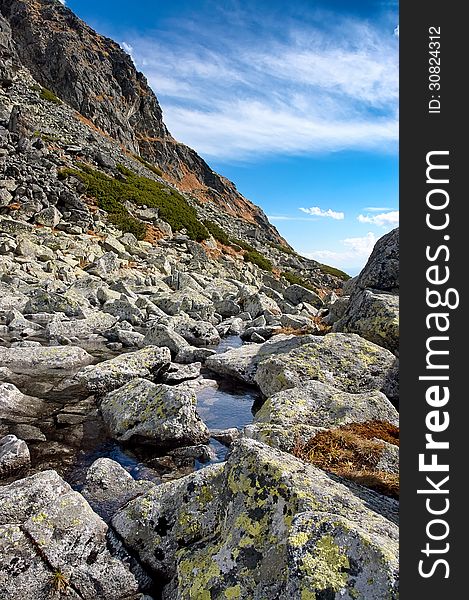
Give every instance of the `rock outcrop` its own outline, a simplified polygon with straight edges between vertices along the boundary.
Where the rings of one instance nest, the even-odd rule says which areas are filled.
[[[354,285],[354,289],[344,314],[333,326],[333,331],[349,332],[356,333],[367,339],[388,349],[398,356],[399,343],[399,229],[395,229],[378,241],[365,267],[359,275]]]

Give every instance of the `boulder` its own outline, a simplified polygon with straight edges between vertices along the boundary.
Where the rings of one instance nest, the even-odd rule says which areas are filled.
[[[108,458],[99,458],[90,466],[86,474],[86,478],[81,493],[89,503],[95,512],[101,516],[105,522],[108,522],[115,512],[131,500],[143,494],[155,485],[148,481],[137,481],[118,463]]]
[[[301,386],[279,392],[269,397],[255,415],[254,424],[248,428],[249,436],[285,451],[290,451],[299,440],[304,442],[314,435],[320,428],[331,428],[350,423],[374,420],[385,420],[398,426],[398,412],[384,394],[378,391],[351,394],[318,381],[310,381]]]
[[[35,215],[34,220],[38,223],[43,225],[47,227],[55,228],[60,222],[62,218],[62,214],[53,206],[51,206],[42,210]]]
[[[175,357],[178,353],[189,345],[187,341],[178,333],[177,333],[165,325],[159,324],[155,324],[149,328],[145,335],[144,344],[150,344],[161,347],[167,347]]]
[[[220,343],[221,338],[216,328],[210,323],[203,321],[196,321],[192,319],[182,319],[174,325],[174,331],[180,335],[192,346],[199,347],[214,346]]]
[[[86,367],[78,372],[73,379],[74,382],[85,386],[90,393],[104,393],[118,388],[136,378],[146,378],[151,379],[156,377],[168,367],[171,361],[171,357],[169,349],[165,347],[148,346],[140,350],[133,352],[122,354],[112,359]]]
[[[35,290],[29,297],[29,299],[23,310],[24,314],[47,313],[63,313],[69,317],[85,317],[82,305],[77,299],[70,295],[66,294],[61,294],[54,292],[49,292],[42,290]]]
[[[252,385],[256,383],[255,378],[255,374],[261,361],[270,355],[280,355],[287,353],[293,349],[310,342],[314,337],[310,335],[298,336],[289,336],[281,334],[263,344],[247,344],[242,346],[208,358],[206,361],[206,367],[212,371],[221,375],[234,378],[248,384]]]
[[[114,517],[112,523],[126,545],[135,552],[146,567],[169,581],[162,594],[163,599],[208,597],[218,600],[229,598],[365,598],[398,600],[398,550],[397,503],[374,492],[348,483],[344,485],[317,468],[289,455],[252,440],[242,439],[236,443],[225,464],[209,467],[178,480],[158,486],[121,509]]]
[[[397,355],[399,348],[399,295],[384,292],[378,293],[369,289],[360,290],[353,295],[343,317],[333,325],[333,331],[340,332],[356,333],[364,338],[390,350]]]
[[[91,600],[98,598],[105,600],[122,600],[134,597],[138,588],[136,580],[125,564],[110,554],[106,542],[107,526],[93,511],[84,498],[61,479],[55,471],[45,471],[0,488],[0,554],[2,558],[0,566],[0,579],[2,590],[8,600],[46,600],[59,591],[74,599]]]
[[[66,321],[56,319],[47,324],[45,331],[45,335],[50,339],[56,338],[61,336],[68,337],[87,338],[92,334],[103,334],[113,327],[117,321],[116,317],[99,311],[89,314],[85,318]]]
[[[354,334],[331,333],[324,336],[311,336],[310,342],[285,354],[269,356],[260,362],[254,379],[264,395],[268,396],[283,390],[301,386],[313,379],[350,393],[359,393],[368,391],[379,390],[386,394],[391,401],[397,401],[395,368],[396,358],[391,352]]]
[[[295,307],[296,306],[301,303],[306,302],[316,308],[320,308],[323,306],[323,302],[319,296],[313,291],[302,286],[297,284],[294,284],[285,289],[284,294],[285,299],[292,303]]]
[[[207,442],[209,438],[209,431],[197,413],[196,408],[197,400],[195,394],[183,389],[179,389],[163,384],[157,385],[145,379],[137,378],[118,389],[104,396],[100,408],[104,419],[113,437],[121,441],[130,441],[150,444],[162,448],[168,448],[187,445],[193,445]]]
[[[268,312],[275,315],[281,315],[281,310],[275,301],[263,293],[256,293],[246,298],[243,302],[244,311],[249,312],[253,319]]]
[[[146,320],[146,313],[138,307],[131,299],[124,297],[117,299],[111,299],[105,302],[102,308],[103,312],[114,316],[118,318],[122,321],[127,321],[132,324],[138,326],[143,325]]]
[[[25,417],[33,417],[38,415],[44,407],[45,402],[37,398],[31,397],[24,394],[14,385],[10,383],[0,383],[0,419],[4,419],[9,421],[14,422]]]
[[[93,362],[93,357],[81,348],[72,346],[62,347],[48,347],[41,346],[37,347],[27,347],[20,349],[0,347],[0,367],[6,367],[15,373],[19,373],[40,375],[71,371]]]
[[[156,575],[167,579],[176,576],[176,561],[179,549],[211,536],[216,529],[220,499],[218,495],[222,486],[224,464],[210,466],[182,478],[154,487],[144,495],[132,501],[119,511],[112,520],[112,525],[128,548],[136,552],[144,566]]]
[[[363,289],[368,288],[382,291],[398,293],[399,289],[399,228],[396,228],[378,240],[366,265],[359,275],[355,283],[355,288]]]
[[[28,469],[30,465],[30,453],[26,442],[18,438],[14,435],[7,435],[0,439],[0,479],[16,475]]]

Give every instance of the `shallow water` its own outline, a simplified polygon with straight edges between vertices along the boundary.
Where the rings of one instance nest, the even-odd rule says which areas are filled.
[[[92,398],[86,400],[78,390],[69,389],[56,393],[53,389],[65,377],[61,375],[41,378],[28,376],[22,377],[18,384],[22,392],[46,399],[45,412],[37,421],[27,420],[40,428],[47,438],[44,442],[27,442],[31,452],[32,466],[29,474],[51,468],[56,470],[76,489],[81,489],[88,469],[97,458],[106,457],[118,462],[136,479],[148,479],[159,483],[162,479],[162,471],[148,466],[147,462],[158,455],[147,450],[122,445],[111,439]],[[217,386],[203,387],[197,392],[199,414],[210,429],[242,428],[252,422],[254,409],[259,406],[260,396],[256,389],[236,382],[217,378]],[[206,464],[195,459],[192,466],[186,466],[179,474],[225,460],[228,448],[212,438],[209,443],[213,458]],[[215,349],[218,354],[241,346],[243,341],[237,336],[228,336]],[[110,358],[116,353],[94,353],[97,362]],[[61,422],[62,417],[69,418],[78,415],[79,421]],[[213,380],[213,373],[208,372],[204,375]],[[165,473],[163,480],[172,474]]]

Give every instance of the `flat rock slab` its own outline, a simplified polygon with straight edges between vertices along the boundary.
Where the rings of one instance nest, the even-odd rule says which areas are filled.
[[[37,375],[52,374],[65,371],[72,371],[83,366],[88,365],[94,361],[93,357],[81,348],[72,346],[56,346],[50,347],[40,346],[38,347],[8,348],[0,347],[0,367],[6,367],[15,373],[25,374],[29,374],[33,373]]]
[[[262,392],[267,397],[280,391],[300,386],[312,380],[317,380],[350,393],[359,393],[375,390],[379,390],[386,394],[391,401],[395,401],[397,394],[396,357],[389,351],[354,334],[331,333],[321,337],[309,336],[312,338],[310,342],[285,354],[269,356],[260,362],[255,376],[255,380]]]
[[[253,425],[248,428],[249,436],[285,451],[290,451],[298,440],[305,441],[311,437],[321,428],[331,428],[350,423],[363,422],[379,419],[398,425],[398,412],[384,394],[376,390],[357,394],[348,393],[318,381],[310,381],[301,386],[279,392],[268,398],[256,414]]]
[[[107,526],[93,511],[84,498],[61,479],[55,471],[46,471],[13,483],[0,489],[0,544],[2,548],[0,564],[0,584],[8,593],[8,600],[41,599],[50,598],[58,584],[57,577],[59,572],[67,597],[86,599],[123,600],[133,596],[137,591],[137,582],[124,563],[110,555],[106,542]]]
[[[74,383],[83,384],[90,393],[104,393],[118,388],[138,377],[151,379],[167,368],[171,361],[171,354],[167,347],[148,346],[138,351],[122,354],[112,359],[85,368],[78,372],[74,378],[68,382],[69,386]]]
[[[314,336],[309,335],[299,336],[289,336],[280,334],[263,344],[246,344],[238,348],[233,349],[223,353],[212,356],[207,359],[205,364],[208,369],[223,376],[232,377],[250,385],[256,384],[255,377],[258,366],[262,360],[271,355],[288,353],[295,348],[312,341]]]

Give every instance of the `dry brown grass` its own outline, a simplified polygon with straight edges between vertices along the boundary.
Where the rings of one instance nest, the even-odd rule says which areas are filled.
[[[399,429],[386,421],[375,420],[362,423],[354,423],[325,431],[321,431],[304,443],[298,441],[291,452],[297,457],[332,473],[348,479],[386,495],[395,498],[399,498],[399,479],[398,475],[377,470],[376,468],[385,447],[383,441],[398,445],[399,435]]]

